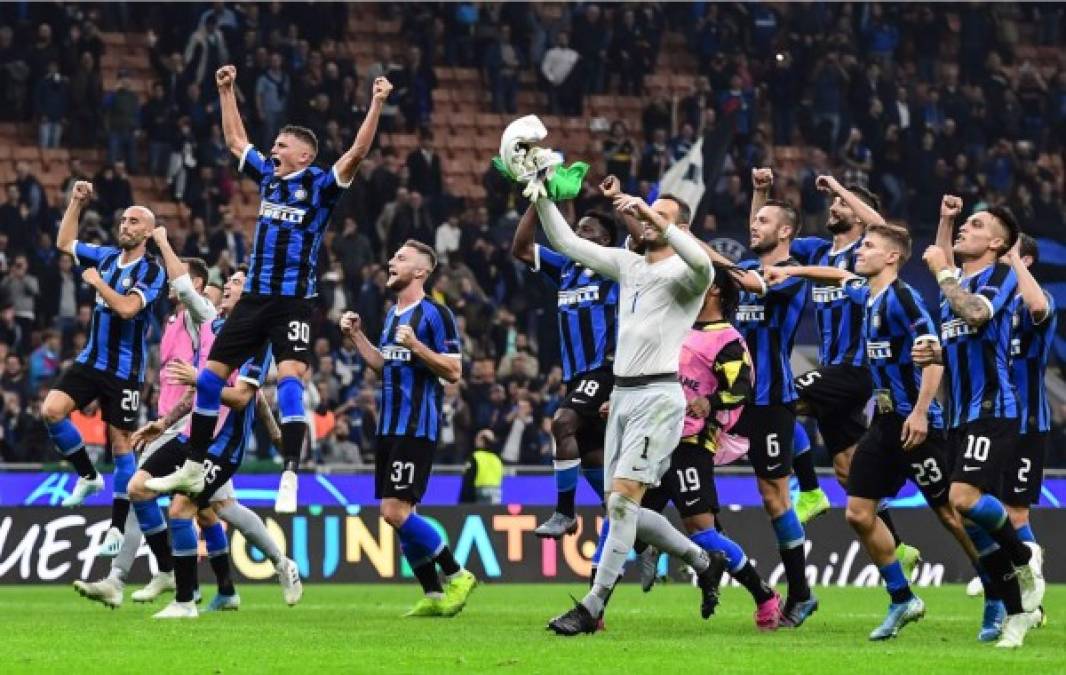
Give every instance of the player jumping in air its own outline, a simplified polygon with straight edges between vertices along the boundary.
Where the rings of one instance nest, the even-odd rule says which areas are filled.
[[[76,264],[85,267],[81,278],[97,292],[87,345],[43,401],[41,413],[51,438],[59,451],[73,465],[79,476],[71,495],[63,501],[63,506],[75,506],[103,488],[103,480],[96,471],[85,449],[82,437],[69,418],[71,412],[97,400],[106,423],[115,466],[112,520],[101,548],[105,552],[115,550],[121,542],[130,507],[128,485],[137,465],[130,438],[136,428],[140,407],[140,393],[148,360],[147,332],[149,327],[148,310],[167,282],[164,270],[145,249],[155,223],[153,212],[142,206],[131,206],[123,212],[118,228],[118,247],[87,244],[76,239],[81,213],[92,197],[92,184],[77,180],[72,189],[71,198],[62,219],[56,241],[58,250],[73,256]]]
[[[1018,440],[1018,403],[1010,376],[1009,357],[1012,316],[1011,304],[1018,285],[1015,271],[997,260],[1013,247],[1020,230],[1010,211],[996,207],[974,213],[963,224],[952,242],[953,224],[962,207],[961,198],[944,195],[936,245],[928,247],[923,258],[941,288],[941,345],[926,341],[915,346],[914,359],[917,364],[944,363],[948,377],[948,419],[949,461],[953,466],[950,493],[951,502],[970,523],[967,529],[978,551],[983,569],[987,609],[981,639],[994,639],[998,628],[997,601],[1001,601],[1006,613],[997,647],[1020,648],[1043,597],[1042,553],[1035,543],[1021,541],[998,495],[1004,472],[1013,460]],[[954,268],[954,260],[961,262],[961,269]]]
[[[397,294],[397,303],[388,311],[378,348],[373,345],[362,330],[360,316],[346,311],[340,322],[342,332],[352,341],[369,368],[380,376],[382,399],[375,463],[375,497],[381,500],[381,516],[397,531],[402,551],[423,588],[424,596],[406,615],[412,617],[451,617],[461,612],[477,582],[473,574],[461,567],[435,528],[414,510],[427,488],[440,429],[443,391],[440,379],[455,383],[461,378],[461,344],[452,311],[425,295],[424,285],[438,263],[432,247],[410,239],[389,260],[387,287]],[[448,586],[442,586],[437,567],[443,574]]]
[[[289,125],[281,129],[267,158],[249,142],[237,106],[234,84],[237,68],[224,65],[216,74],[222,112],[222,124],[227,147],[240,161],[239,169],[258,184],[262,199],[244,294],[212,347],[206,368],[199,373],[186,462],[175,473],[150,480],[149,489],[157,492],[182,491],[197,493],[203,488],[205,460],[219,413],[220,395],[230,374],[269,344],[278,360],[278,399],[285,464],[274,509],[281,513],[295,513],[297,484],[296,471],[307,427],[303,399],[303,379],[311,359],[310,320],[317,288],[317,259],[331,210],[354,177],[359,164],[370,150],[384,102],[393,88],[386,78],[375,79],[370,108],[353,144],[327,172],[312,165],[319,143],[310,129]]]

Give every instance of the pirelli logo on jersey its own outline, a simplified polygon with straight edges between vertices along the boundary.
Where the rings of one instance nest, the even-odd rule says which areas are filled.
[[[1021,339],[1018,337],[1013,337],[1010,342],[1010,356],[1017,356],[1021,354]]]
[[[941,328],[941,339],[944,341],[969,335],[974,335],[978,331],[961,319],[956,318],[945,322]]]
[[[599,301],[600,297],[600,290],[599,286],[586,286],[580,288],[558,292],[558,306],[562,307],[589,302],[595,303]]]
[[[839,286],[816,286],[812,288],[812,300],[816,303],[830,303],[842,300],[845,296],[844,289]]]
[[[411,351],[408,349],[403,347],[392,345],[382,348],[381,352],[385,361],[396,361],[411,362]]]
[[[892,358],[892,349],[889,341],[867,341],[867,352],[869,360],[875,360],[888,359]]]
[[[736,311],[736,320],[739,322],[761,322],[765,320],[765,308],[761,305],[739,305]]]
[[[292,224],[298,224],[304,221],[306,213],[306,209],[296,208],[288,206],[277,204],[264,200],[261,204],[259,215],[262,217]]]

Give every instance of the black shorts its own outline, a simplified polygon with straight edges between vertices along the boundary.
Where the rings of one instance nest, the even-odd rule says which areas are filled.
[[[111,426],[124,431],[135,431],[138,427],[141,384],[135,380],[122,380],[111,374],[79,363],[74,363],[61,377],[54,388],[64,393],[74,400],[76,409],[81,410],[95,400],[99,402],[103,421]]]
[[[310,328],[314,307],[312,299],[268,296],[244,293],[224,323],[210,351],[209,360],[220,362],[234,369],[239,368],[249,359],[257,356],[266,342],[271,345],[275,362],[280,363],[287,360],[295,360],[311,365],[311,341]]]
[[[792,471],[795,414],[792,404],[776,404],[767,406],[747,405],[732,432],[749,439],[748,458],[757,476],[764,479],[774,479],[788,477]]]
[[[145,459],[138,469],[145,471],[153,477],[159,477],[168,475],[181,467],[187,458],[184,441],[177,437],[166,443]],[[214,458],[209,456],[204,460],[205,474],[205,485],[203,491],[197,494],[194,499],[200,509],[208,507],[212,496],[236,473],[238,466],[224,462],[216,462]]]
[[[818,424],[819,431],[831,457],[856,444],[866,430],[865,408],[872,395],[873,383],[869,371],[865,368],[848,365],[832,365],[814,369],[795,378],[794,383],[801,402],[807,407]]]
[[[868,430],[860,440],[851,462],[846,493],[851,496],[874,500],[895,497],[908,478],[915,483],[930,505],[935,507],[947,504],[949,496],[949,473],[944,460],[946,440],[942,430],[930,428],[925,443],[909,451],[905,450],[900,438],[905,417],[894,413],[876,414]]]
[[[568,384],[568,392],[560,407],[571,409],[583,418],[601,420],[599,411],[602,404],[609,400],[614,384],[614,376],[610,365],[578,375]]]
[[[949,461],[952,465],[951,482],[966,483],[994,495],[999,495],[1003,484],[1003,474],[1013,462],[1018,441],[1018,421],[1014,419],[985,418],[966,423],[948,433]]]
[[[661,513],[668,503],[672,501],[682,518],[708,513],[716,513],[720,510],[714,476],[714,456],[707,449],[691,443],[681,443],[672,454],[670,467],[661,478],[658,486],[647,491],[641,506]]]
[[[393,498],[416,504],[421,500],[427,486],[433,463],[437,442],[421,438],[402,436],[380,436],[378,440],[375,458],[375,499]]]
[[[1003,476],[1003,483],[1000,494],[1000,500],[1011,506],[1026,507],[1038,503],[1040,497],[1043,480],[1044,466],[1049,440],[1049,432],[1031,432],[1020,436],[1013,461],[1009,462]]]

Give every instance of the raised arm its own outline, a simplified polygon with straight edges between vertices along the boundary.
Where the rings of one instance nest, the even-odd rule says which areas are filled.
[[[340,321],[341,332],[352,339],[358,352],[368,366],[380,375],[384,366],[384,358],[380,351],[369,340],[361,328],[361,318],[354,312],[349,311],[344,313]]]
[[[352,145],[337,161],[334,166],[338,182],[342,185],[348,185],[353,179],[360,163],[370,151],[377,130],[382,108],[392,90],[392,85],[385,77],[378,77],[373,84],[373,93],[369,109]]]
[[[74,256],[74,245],[77,238],[81,214],[87,204],[91,201],[93,193],[93,185],[86,181],[76,181],[72,188],[69,202],[62,218],[56,240],[56,249]]]
[[[961,211],[963,204],[962,198],[951,195],[943,195],[935,245],[943,251],[947,268],[955,268],[953,252],[954,236],[954,223]]]
[[[524,213],[517,226],[512,242],[511,253],[513,257],[529,266],[533,265],[535,261],[535,223],[538,216],[534,206],[530,205]]]
[[[818,176],[815,183],[818,190],[823,190],[840,197],[843,202],[848,205],[864,225],[885,224],[883,217],[874,209],[853,193],[842,185],[831,175]]]
[[[752,175],[753,190],[751,207],[749,217],[749,222],[753,222],[758,212],[768,201],[773,182],[773,174],[770,168],[764,167],[762,168],[752,168]]]
[[[227,147],[234,156],[241,158],[250,143],[237,106],[235,87],[236,68],[232,65],[226,65],[217,70],[215,76],[218,89],[221,111],[223,134]]]
[[[992,304],[988,299],[963,289],[955,275],[956,270],[951,266],[942,248],[938,244],[927,248],[923,259],[936,279],[943,295],[955,314],[973,328],[980,328],[992,318],[993,310]]]
[[[209,300],[195,290],[187,266],[175,253],[169,243],[166,228],[157,226],[152,233],[152,237],[156,244],[164,261],[165,266],[170,285],[177,295],[179,300],[188,311],[196,324],[200,325],[212,320],[217,316],[217,310]]]
[[[1032,316],[1035,324],[1042,324],[1050,315],[1048,297],[1020,256],[1020,238],[1008,254],[1008,260],[1018,279],[1018,291],[1027,309]]]
[[[618,280],[621,273],[621,265],[626,256],[635,255],[621,250],[599,246],[592,242],[582,239],[575,234],[555,204],[544,196],[534,203],[541,223],[550,242],[558,252],[611,279]]]
[[[639,219],[629,212],[617,212],[623,222],[631,243],[640,244],[643,236],[643,227]],[[621,192],[619,179],[613,175],[609,175],[600,183],[600,188],[604,196],[613,201]]]

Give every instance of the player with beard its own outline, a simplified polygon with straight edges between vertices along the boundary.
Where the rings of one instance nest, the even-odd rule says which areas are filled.
[[[137,465],[130,438],[135,429],[140,410],[140,394],[148,361],[149,309],[167,283],[165,271],[145,249],[155,223],[154,214],[144,206],[131,206],[123,212],[118,226],[117,247],[88,244],[77,240],[79,218],[92,196],[92,184],[77,180],[57,234],[56,246],[61,252],[72,255],[76,264],[85,267],[81,277],[96,293],[91,325],[87,344],[42,403],[41,413],[49,434],[59,451],[74,467],[79,477],[70,496],[63,501],[63,506],[75,506],[104,487],[103,479],[96,471],[85,449],[81,435],[69,418],[73,410],[82,409],[92,401],[99,401],[103,420],[108,426],[108,434],[115,467],[111,526],[106,533],[102,549],[109,550],[120,545],[130,508],[127,487]]]

